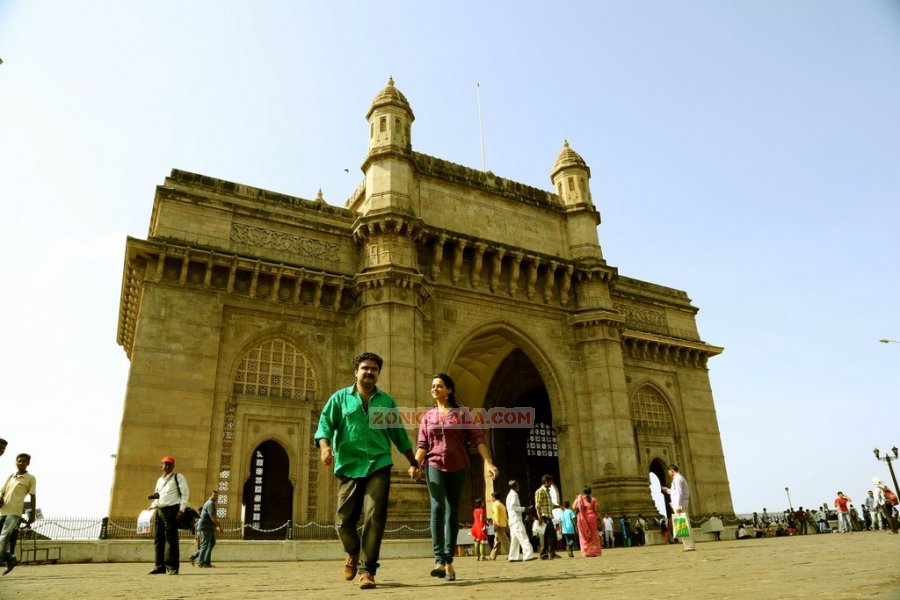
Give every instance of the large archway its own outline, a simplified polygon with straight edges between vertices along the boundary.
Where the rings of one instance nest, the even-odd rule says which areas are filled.
[[[242,502],[244,506],[244,539],[285,539],[285,533],[282,527],[287,521],[292,520],[293,486],[289,477],[290,460],[283,447],[271,439],[257,446],[251,455],[249,474],[243,488]]]
[[[496,428],[491,431],[491,450],[496,464],[503,475],[498,489],[505,492],[505,482],[512,478],[519,482],[524,505],[533,503],[525,501],[530,493],[537,489],[544,474],[552,475],[560,488],[558,447],[553,425],[553,415],[546,387],[535,367],[520,349],[515,349],[505,359],[495,373],[485,400],[486,407],[523,408],[532,408],[535,412],[534,426],[530,428]]]
[[[519,480],[523,505],[532,504],[528,499],[539,484],[542,474],[552,474],[560,487],[557,440],[554,427],[553,400],[559,393],[546,361],[536,363],[529,355],[543,358],[531,341],[504,324],[482,329],[461,346],[448,372],[455,379],[459,401],[470,408],[533,408],[535,413],[535,426],[524,428],[489,428],[485,430],[485,440],[500,471],[500,478],[495,482],[485,479],[480,468],[470,469],[461,501],[461,521],[471,521],[471,511],[475,498],[485,498],[494,490],[506,495],[508,479]],[[471,448],[473,464],[479,465],[481,460]]]

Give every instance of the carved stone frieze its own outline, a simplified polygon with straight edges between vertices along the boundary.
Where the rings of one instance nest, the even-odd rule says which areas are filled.
[[[231,241],[251,246],[281,251],[324,260],[335,260],[340,248],[339,244],[288,233],[240,223],[233,223],[230,232]]]
[[[614,303],[614,308],[625,315],[626,326],[631,329],[664,335],[668,335],[669,330],[665,312],[620,303]]]

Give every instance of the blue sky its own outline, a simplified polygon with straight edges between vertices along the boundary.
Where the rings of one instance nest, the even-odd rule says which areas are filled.
[[[870,450],[899,444],[900,344],[878,344],[879,337],[900,339],[898,260],[900,210],[900,4],[893,2],[496,2],[114,2],[0,0],[0,239],[3,407],[0,435],[12,443],[0,469],[13,470],[12,453],[31,452],[45,515],[105,515],[129,364],[115,338],[125,236],[146,237],[154,190],[173,167],[312,199],[320,186],[328,203],[341,205],[359,183],[366,144],[365,110],[391,74],[415,110],[414,149],[477,169],[481,164],[475,85],[481,86],[487,168],[500,176],[550,190],[549,172],[565,136],[591,167],[593,197],[604,219],[598,231],[606,260],[625,275],[686,290],[697,306],[701,337],[727,350],[709,364],[735,510],[783,509],[788,485],[794,506],[830,503],[838,489],[862,497],[872,476],[889,477]]]

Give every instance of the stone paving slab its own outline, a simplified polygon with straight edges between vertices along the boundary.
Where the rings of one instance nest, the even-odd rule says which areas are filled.
[[[251,600],[352,596],[403,598],[447,597],[509,599],[514,593],[534,598],[571,598],[586,594],[620,598],[780,598],[859,598],[900,599],[900,535],[878,532],[861,532],[848,535],[832,534],[703,543],[691,554],[674,545],[604,550],[601,557],[510,563],[505,561],[477,562],[472,556],[456,559],[457,582],[449,582],[429,577],[431,559],[386,559],[378,573],[376,590],[359,590],[355,584],[342,581],[340,561],[262,562],[221,562],[213,569],[200,569],[184,564],[178,577],[146,575],[152,565],[139,563],[80,564],[21,566],[0,579],[0,600],[23,599],[89,598]]]

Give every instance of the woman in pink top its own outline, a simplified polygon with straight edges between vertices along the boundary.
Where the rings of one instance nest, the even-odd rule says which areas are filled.
[[[466,477],[465,470],[469,463],[466,442],[477,448],[484,461],[484,469],[495,479],[500,472],[493,463],[480,428],[472,422],[468,409],[457,404],[455,396],[455,384],[449,375],[441,373],[432,378],[431,392],[435,406],[423,416],[419,428],[416,455],[416,460],[425,469],[430,500],[430,523],[435,563],[430,575],[454,581],[456,577],[452,564],[459,526],[459,504]]]

